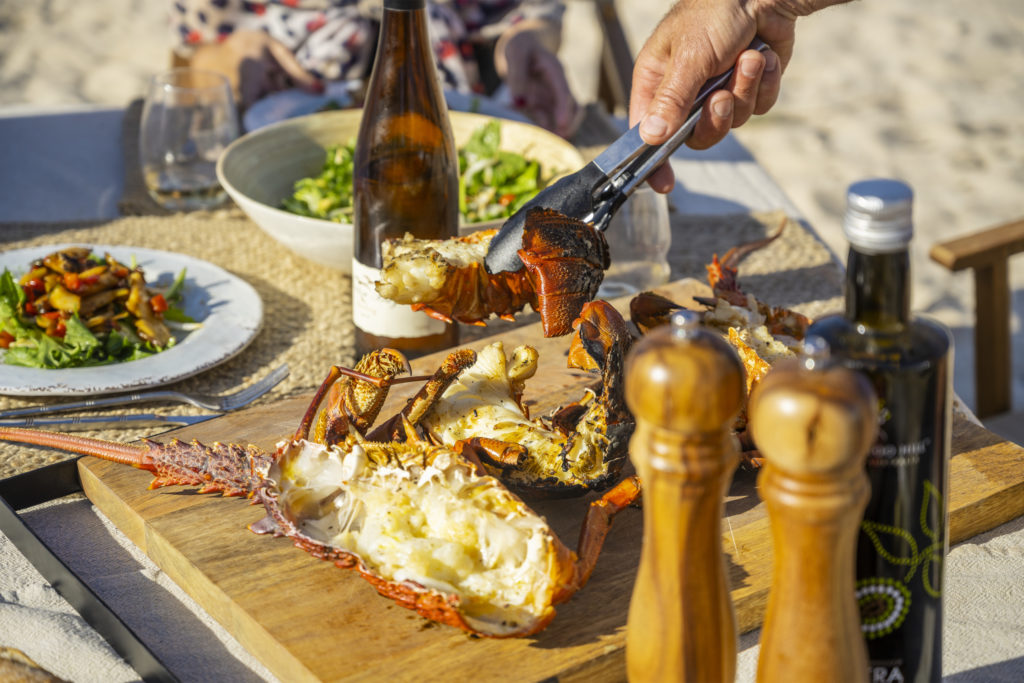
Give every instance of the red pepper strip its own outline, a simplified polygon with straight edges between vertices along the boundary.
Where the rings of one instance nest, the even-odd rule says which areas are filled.
[[[168,304],[165,298],[162,294],[155,294],[150,300],[151,307],[154,313],[159,314],[165,312],[168,308]]]
[[[34,278],[26,282],[22,287],[26,294],[27,295],[34,298],[34,295],[45,293],[46,290],[44,281]]]
[[[74,292],[78,290],[81,284],[80,279],[77,273],[69,272],[64,272],[63,279],[64,285],[69,291]]]
[[[10,344],[16,339],[13,335],[6,331],[0,331],[0,348],[9,348]]]

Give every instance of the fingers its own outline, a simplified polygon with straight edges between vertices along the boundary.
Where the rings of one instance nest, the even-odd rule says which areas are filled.
[[[726,86],[710,96],[704,106],[701,116],[687,145],[695,149],[705,149],[721,141],[730,130],[746,123],[752,115],[766,113],[777,101],[781,83],[781,68],[779,58],[771,49],[764,53],[754,50],[747,50],[741,54],[737,61],[732,78]],[[657,108],[654,101],[660,96],[657,91],[649,98],[637,97],[631,104],[631,123],[644,118],[640,130],[642,138],[650,144],[657,144],[677,129],[674,118],[660,115],[666,107]],[[673,105],[678,112],[683,110],[677,105]],[[659,87],[664,88],[665,84],[659,81]]]
[[[674,188],[675,184],[674,172],[671,167],[670,163],[665,163],[649,176],[647,181],[651,188],[657,192],[663,194],[667,194]]]
[[[691,136],[686,143],[690,148],[699,150],[706,149],[717,143],[727,135],[730,129],[736,125],[737,107],[737,98],[727,90],[723,89],[712,94],[705,104],[697,124]]]
[[[759,115],[766,113],[777,101],[781,87],[782,69],[782,63],[780,58],[772,49],[765,53],[765,65],[758,88],[756,104],[753,113]]]
[[[316,92],[322,92],[324,86],[319,79],[303,67],[289,48],[276,40],[270,39],[267,46],[267,52],[272,60],[277,64],[294,84],[304,89]]]
[[[695,149],[705,149],[719,142],[731,128],[739,127],[748,121],[751,115],[767,111],[777,98],[779,79],[775,78],[773,83],[765,83],[765,72],[768,61],[767,55],[755,50],[747,50],[741,54],[734,69],[734,74],[725,88],[711,95],[702,112],[701,117],[687,145]],[[778,65],[778,60],[773,55],[774,63]]]
[[[570,137],[578,122],[578,105],[570,90],[562,65],[554,54],[540,47],[522,57],[508,62],[508,71],[505,82],[514,107],[520,110],[532,119],[535,123],[564,137]]]
[[[548,93],[537,93],[541,99],[539,105],[546,101],[552,123],[551,130],[563,137],[567,137],[571,135],[576,122],[578,105],[570,90],[562,65],[554,54],[545,50],[537,53],[535,65],[541,82],[545,84]]]

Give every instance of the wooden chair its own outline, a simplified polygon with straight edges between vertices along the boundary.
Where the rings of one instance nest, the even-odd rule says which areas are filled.
[[[615,0],[593,0],[603,36],[603,42],[601,58],[601,69],[597,97],[611,114],[626,114],[628,110],[628,99],[631,87],[633,64],[633,57],[616,9]]]
[[[932,259],[952,271],[970,269],[974,270],[976,315],[975,334],[975,362],[976,414],[980,419],[1009,411],[1012,405],[1011,384],[1012,371],[1010,321],[1011,294],[1009,284],[1008,259],[1013,255],[1024,251],[1024,218],[933,246],[929,254]]]

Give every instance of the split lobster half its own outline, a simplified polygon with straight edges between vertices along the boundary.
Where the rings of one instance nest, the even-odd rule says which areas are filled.
[[[489,274],[483,261],[497,230],[487,230],[448,240],[420,240],[410,236],[385,242],[383,249],[381,279],[375,287],[382,297],[423,312],[439,320],[482,325],[493,315],[509,320],[528,304],[540,314],[544,337],[567,335],[585,303],[594,299],[610,261],[608,247],[603,234],[591,225],[551,209],[533,208],[527,213],[521,248],[518,253],[524,265],[518,271]]]
[[[132,465],[154,473],[150,489],[170,485],[199,485],[200,491],[250,497],[264,506],[267,516],[249,527],[253,532],[284,535],[312,555],[358,571],[381,594],[427,618],[488,637],[526,636],[542,630],[555,615],[554,606],[567,600],[588,581],[614,515],[639,497],[639,481],[629,477],[589,506],[576,553],[565,546],[545,520],[486,470],[478,453],[485,452],[472,438],[450,446],[435,442],[430,433],[438,428],[434,413],[465,372],[479,368],[477,354],[467,349],[453,351],[399,414],[373,427],[389,387],[409,368],[400,353],[385,348],[365,356],[353,371],[334,366],[312,400],[295,434],[271,455],[253,446],[180,442],[127,444],[28,429],[0,427],[0,439],[49,446]],[[600,429],[576,444],[576,451],[622,442],[625,426],[616,426],[606,438]],[[592,340],[581,342],[595,350],[597,366],[620,365],[622,349]],[[593,478],[594,486],[572,482],[580,490],[612,485],[626,452],[623,442],[621,455]],[[572,449],[560,442],[558,463],[569,462]],[[594,398],[579,412],[593,416]],[[498,349],[481,355],[497,362]],[[578,328],[585,330],[593,323],[581,321]],[[512,371],[512,385],[521,387]]]

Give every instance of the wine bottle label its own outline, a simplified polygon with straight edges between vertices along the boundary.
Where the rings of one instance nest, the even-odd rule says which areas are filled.
[[[414,312],[410,306],[397,304],[380,296],[376,291],[375,284],[380,278],[380,270],[364,265],[354,258],[352,264],[353,323],[364,332],[377,336],[396,338],[414,338],[439,334],[445,331],[446,324],[429,316],[422,312]]]

